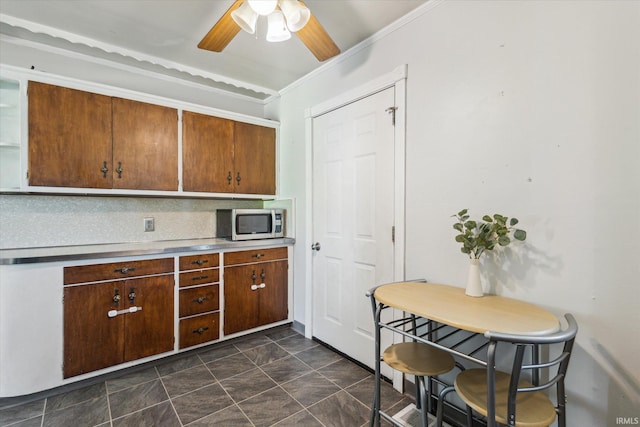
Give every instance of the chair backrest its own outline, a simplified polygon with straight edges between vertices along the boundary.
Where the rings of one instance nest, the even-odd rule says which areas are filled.
[[[557,408],[559,413],[564,413],[565,398],[564,381],[578,328],[575,318],[570,314],[564,314],[568,325],[565,329],[551,334],[539,336],[530,336],[490,332],[484,333],[490,342],[490,352],[495,351],[495,346],[499,342],[507,342],[515,345],[516,349],[513,363],[509,388],[508,409],[508,420],[516,412],[516,395],[520,392],[529,392],[547,389],[555,385],[557,386]],[[564,344],[560,355],[556,356],[549,360],[540,361],[538,351],[539,344]],[[522,371],[531,371],[533,386],[524,387],[519,385]],[[532,361],[528,364],[524,364],[525,349],[532,349]],[[542,369],[549,369],[548,377],[541,383],[538,375]]]

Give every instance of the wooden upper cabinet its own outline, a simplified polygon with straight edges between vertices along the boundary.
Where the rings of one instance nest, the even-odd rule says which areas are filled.
[[[237,193],[252,194],[275,194],[276,170],[276,144],[275,129],[245,123],[235,122],[235,155],[234,160],[236,175],[235,185]]]
[[[276,142],[275,129],[191,112],[183,112],[183,191],[252,194],[276,195]]]
[[[177,123],[178,117],[176,109],[119,98],[112,98],[113,124],[113,188],[126,189],[178,191],[178,130]]]
[[[166,191],[179,191],[179,164],[178,113],[177,109],[30,81],[28,88],[28,121],[29,125],[28,156],[28,180],[30,186]],[[189,192],[276,195],[276,130],[272,128],[191,112],[183,112],[182,159],[182,191]]]
[[[86,188],[178,191],[178,115],[176,109],[35,82],[29,82],[29,184],[33,186],[46,186]]]
[[[225,192],[230,193],[234,192],[233,158],[234,148],[234,121],[186,111],[183,114],[183,190],[195,192]]]
[[[111,97],[29,81],[28,92],[29,154],[28,158],[29,184],[35,186],[79,187],[88,188],[112,188],[112,132]]]

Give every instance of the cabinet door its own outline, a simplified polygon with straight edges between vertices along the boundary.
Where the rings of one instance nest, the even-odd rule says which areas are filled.
[[[234,186],[235,178],[233,164],[234,142],[234,121],[190,112],[183,112],[183,190],[197,192],[234,192]]]
[[[171,108],[134,101],[118,98],[112,98],[113,124],[113,188],[126,189],[178,191],[178,147],[177,110]]]
[[[90,188],[112,188],[112,130],[111,97],[29,81],[28,92],[28,122],[29,128],[28,151],[28,164],[29,184],[35,186],[79,187]]]
[[[106,282],[104,283],[64,287],[64,365],[63,370],[64,378],[71,377],[124,362],[123,346],[124,340],[124,316],[108,317],[109,310],[122,310],[125,305],[121,282]]]
[[[124,314],[125,324],[124,360],[129,361],[168,351],[173,350],[174,334],[174,281],[173,276],[166,275],[127,280],[123,285],[124,289],[123,299],[125,308],[136,306],[142,309],[135,312]]]
[[[245,123],[235,122],[235,150],[234,154],[235,178],[240,177],[240,180],[234,180],[236,193],[251,194],[275,194],[276,186],[276,146],[275,129]]]
[[[259,324],[259,289],[252,290],[252,285],[259,285],[259,272],[256,265],[252,264],[251,265],[237,266],[225,268],[224,273],[224,333],[227,335],[253,328]]]
[[[259,289],[259,325],[264,325],[288,319],[288,262],[284,260],[282,261],[268,262],[260,265],[261,283],[264,283],[265,287]]]

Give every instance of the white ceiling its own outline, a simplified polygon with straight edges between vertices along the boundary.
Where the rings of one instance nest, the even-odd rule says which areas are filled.
[[[257,37],[241,31],[221,54],[198,49],[197,44],[231,5],[232,0],[0,0],[0,37],[6,42],[25,41],[144,68],[259,99],[265,99],[324,64],[317,61],[296,36],[285,42],[271,43],[265,41],[266,17],[259,18]],[[343,53],[428,1],[424,0],[305,0],[306,4],[333,39]]]

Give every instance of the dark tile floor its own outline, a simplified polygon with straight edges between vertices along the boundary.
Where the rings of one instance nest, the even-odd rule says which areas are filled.
[[[227,343],[221,343],[187,353],[182,357],[175,357],[118,377],[112,375],[107,379],[85,387],[20,404],[13,399],[0,399],[0,426],[28,427],[35,426],[136,426],[158,426],[162,427],[185,426],[319,426],[354,427],[368,425],[374,383],[373,374],[288,327],[280,327]],[[383,409],[393,414],[412,402],[384,383],[382,390]]]

